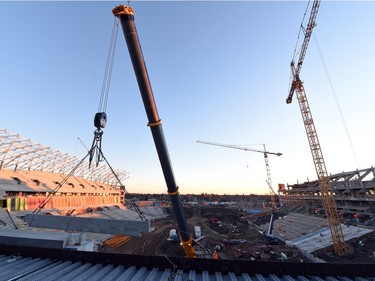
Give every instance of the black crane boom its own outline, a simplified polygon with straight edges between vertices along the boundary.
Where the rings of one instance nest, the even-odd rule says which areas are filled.
[[[148,126],[150,127],[165,179],[167,185],[168,191],[176,217],[177,222],[180,233],[180,241],[185,253],[186,257],[196,258],[196,254],[192,244],[192,236],[189,231],[185,216],[183,211],[182,204],[177,185],[176,184],[172,167],[162,127],[161,120],[159,117],[150,82],[142,52],[134,20],[134,12],[132,8],[124,5],[119,5],[112,10],[113,14],[120,19],[124,36],[127,44],[129,53],[144,105],[148,119]]]

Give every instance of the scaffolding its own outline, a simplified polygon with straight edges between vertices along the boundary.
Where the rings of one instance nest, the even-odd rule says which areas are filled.
[[[19,135],[10,132],[5,129],[0,129],[0,170],[27,171],[38,171],[66,175],[70,173],[75,166],[81,161],[78,157],[63,153],[50,147],[34,142]],[[91,165],[90,168],[88,162],[79,166],[75,171],[73,176],[118,187],[118,181],[108,165]],[[128,178],[128,174],[125,170],[115,169],[114,171],[120,180],[122,181]]]

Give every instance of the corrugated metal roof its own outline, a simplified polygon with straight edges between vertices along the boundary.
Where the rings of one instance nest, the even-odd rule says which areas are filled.
[[[178,281],[278,281],[327,281],[374,280],[375,277],[365,278],[361,277],[351,278],[343,276],[342,277],[328,276],[296,276],[286,275],[278,276],[275,274],[264,275],[258,274],[251,275],[247,273],[243,273],[238,275],[232,272],[227,273],[189,270],[188,271],[178,270],[174,272],[169,268],[165,269],[151,268],[146,266],[142,267],[107,264],[94,264],[89,262],[57,260],[16,256],[0,255],[0,280],[25,280],[29,281],[34,280],[41,280],[45,281],[54,280],[71,280],[110,281],[108,280],[145,281],[171,280]]]

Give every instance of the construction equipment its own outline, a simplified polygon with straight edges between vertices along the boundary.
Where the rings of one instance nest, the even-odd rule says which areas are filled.
[[[169,237],[166,239],[169,241],[179,241],[179,236],[178,238],[177,230],[175,229],[171,229],[169,233]]]
[[[339,214],[337,210],[336,204],[330,181],[328,175],[324,159],[309,105],[302,81],[300,79],[300,73],[312,32],[312,31],[316,24],[315,21],[320,4],[320,0],[314,0],[311,11],[310,17],[305,31],[305,35],[298,62],[296,68],[294,61],[291,62],[291,68],[293,75],[293,79],[288,96],[286,100],[287,104],[291,103],[295,91],[298,101],[309,143],[320,187],[321,195],[324,207],[327,213],[327,217],[330,229],[335,254],[339,256],[343,256],[347,254],[347,247],[341,227]]]
[[[202,237],[202,233],[201,226],[196,226],[198,225],[194,226],[194,230],[195,238],[198,239],[201,237]]]
[[[263,143],[264,150],[263,151],[245,147],[243,147],[235,145],[222,144],[220,143],[212,142],[197,140],[198,143],[213,145],[219,146],[236,149],[247,151],[263,153],[264,155],[265,162],[266,166],[267,177],[270,188],[269,192],[271,197],[272,205],[273,206],[275,205],[272,187],[272,183],[270,170],[269,165],[268,154],[272,154],[275,155],[280,156],[283,154],[279,152],[276,152],[278,153],[266,151],[266,147]]]
[[[182,204],[177,185],[176,184],[162,127],[161,120],[159,117],[150,82],[142,52],[134,20],[134,10],[130,7],[123,5],[118,5],[112,11],[113,15],[119,18],[130,56],[144,105],[148,119],[148,126],[150,127],[165,179],[167,185],[168,191],[176,217],[180,238],[180,243],[184,250],[186,257],[192,258],[196,258],[196,254],[192,244],[193,240],[188,228],[187,222],[183,211]]]
[[[273,233],[273,229],[274,221],[281,208],[279,196],[275,193],[272,187],[268,181],[266,181],[269,186],[270,190],[272,191],[274,196],[273,195],[274,200],[273,202],[275,203],[273,207],[270,219],[268,230],[266,236],[269,241],[274,241],[275,239],[275,237]]]

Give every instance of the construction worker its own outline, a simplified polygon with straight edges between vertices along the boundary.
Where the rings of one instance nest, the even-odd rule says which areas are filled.
[[[219,255],[217,251],[215,250],[213,253],[212,257],[214,258],[212,259],[219,259]]]

